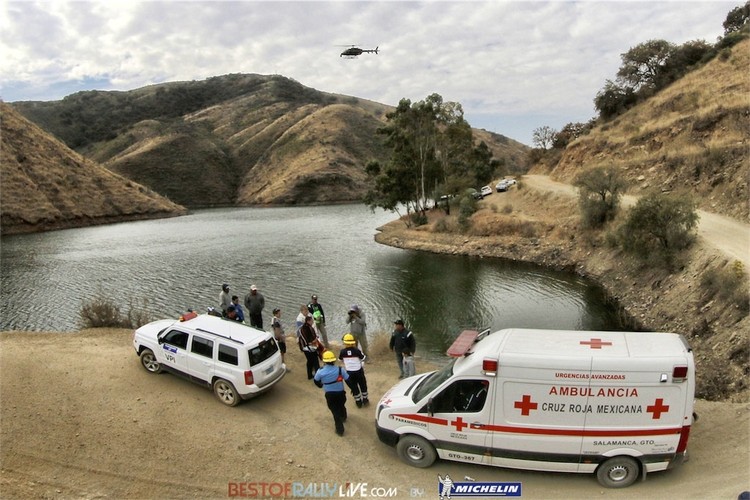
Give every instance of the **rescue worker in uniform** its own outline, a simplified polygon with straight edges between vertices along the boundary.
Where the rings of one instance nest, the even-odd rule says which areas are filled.
[[[358,408],[369,405],[367,385],[363,364],[363,362],[366,356],[357,348],[357,342],[352,334],[348,333],[342,338],[345,346],[340,352],[339,359],[343,361],[344,365],[349,377],[346,381],[351,391],[353,397]]]
[[[324,365],[321,369],[317,371],[314,377],[314,383],[319,387],[324,388],[327,405],[333,416],[336,434],[340,436],[344,435],[344,423],[347,418],[347,413],[345,405],[346,400],[344,382],[349,379],[349,374],[340,367],[336,366],[336,356],[332,351],[328,350],[323,353],[323,359]]]

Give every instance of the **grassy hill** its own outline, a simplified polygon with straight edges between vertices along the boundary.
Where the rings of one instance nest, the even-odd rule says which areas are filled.
[[[388,154],[376,132],[392,108],[367,100],[321,92],[279,75],[234,74],[210,78],[203,81],[165,83],[125,92],[80,92],[54,102],[21,102],[12,104],[23,114],[60,138],[83,155],[186,206],[325,203],[360,200],[368,188],[363,166],[371,159],[385,161]],[[526,146],[497,134],[476,131],[510,172],[524,169]]]
[[[550,174],[556,179],[571,181],[579,171],[602,165],[613,165],[620,168],[630,183],[630,194],[641,194],[652,189],[663,191],[690,191],[701,208],[747,221],[749,216],[750,140],[748,129],[750,118],[750,40],[745,40],[734,47],[727,57],[719,56],[701,68],[688,74],[646,101],[636,106],[610,122],[604,123],[569,145]],[[546,169],[535,166],[531,171],[538,172]]]
[[[164,217],[185,214],[185,209],[145,187],[112,172],[76,153],[22,116],[6,103],[0,103],[2,118],[0,126],[0,172],[2,179],[2,196],[0,200],[0,231],[5,234],[72,227],[139,219]]]

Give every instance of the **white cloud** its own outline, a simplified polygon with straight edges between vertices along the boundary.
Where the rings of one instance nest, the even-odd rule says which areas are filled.
[[[655,2],[561,1],[539,2],[355,2],[155,1],[39,2],[11,1],[3,4],[0,35],[0,79],[3,100],[58,99],[69,93],[90,88],[127,90],[162,81],[195,80],[230,73],[282,74],[319,90],[356,96],[394,105],[403,97],[419,101],[434,92],[462,104],[470,122],[476,116],[478,125],[530,144],[532,129],[545,124],[558,128],[567,122],[586,120],[594,115],[592,100],[607,78],[613,78],[620,64],[620,55],[631,47],[654,37],[678,43],[700,38],[712,42],[722,33],[722,22],[737,2],[659,1]],[[365,49],[379,46],[380,54],[364,54],[355,60],[340,58],[341,44],[358,44]]]

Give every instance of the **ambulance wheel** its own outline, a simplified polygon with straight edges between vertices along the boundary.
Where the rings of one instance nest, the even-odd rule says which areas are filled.
[[[149,372],[154,374],[158,374],[162,371],[162,367],[158,362],[153,352],[149,349],[144,349],[140,355],[140,360],[144,368]]]
[[[235,406],[240,403],[240,398],[235,388],[230,382],[223,379],[217,379],[213,384],[213,390],[218,399],[224,404],[228,406]]]
[[[436,451],[430,442],[423,438],[415,435],[406,435],[399,440],[397,446],[397,451],[401,459],[410,465],[421,468],[425,468],[431,466],[437,458]]]
[[[623,488],[629,486],[636,481],[640,473],[639,463],[633,458],[626,456],[619,456],[608,459],[598,467],[596,472],[597,478],[600,484],[606,487],[615,488]]]

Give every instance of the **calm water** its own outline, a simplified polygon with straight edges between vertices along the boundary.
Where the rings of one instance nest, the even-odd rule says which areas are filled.
[[[350,304],[359,304],[368,316],[368,333],[391,330],[393,320],[401,316],[417,336],[422,354],[441,354],[460,330],[469,327],[529,327],[567,329],[621,329],[616,312],[607,306],[599,288],[577,276],[499,260],[428,254],[391,248],[373,242],[376,227],[395,218],[392,214],[380,211],[373,213],[361,205],[317,207],[255,208],[201,210],[185,217],[118,224],[29,235],[6,236],[1,241],[2,295],[0,305],[0,330],[67,331],[80,327],[78,314],[82,303],[100,294],[117,300],[126,311],[131,303],[147,308],[155,317],[176,317],[189,307],[201,311],[217,304],[222,282],[230,283],[231,292],[243,298],[253,283],[266,296],[265,325],[268,329],[271,310],[279,306],[288,331],[293,324],[300,304],[307,303],[314,292],[327,313],[329,337],[340,338],[346,331],[345,316]]]

